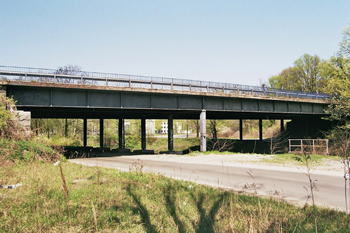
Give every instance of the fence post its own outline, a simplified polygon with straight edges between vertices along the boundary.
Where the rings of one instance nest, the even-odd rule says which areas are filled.
[[[313,138],[313,152],[315,155],[315,140]]]
[[[291,150],[291,139],[288,139],[289,143],[289,153],[293,152]]]
[[[303,140],[301,138],[301,153],[303,153]]]

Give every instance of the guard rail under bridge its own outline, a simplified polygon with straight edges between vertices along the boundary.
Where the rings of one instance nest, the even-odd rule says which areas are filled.
[[[93,119],[168,119],[170,123],[174,119],[198,119],[201,114],[203,119],[240,119],[240,129],[242,133],[242,119],[258,119],[260,127],[260,140],[262,136],[261,119],[289,119],[293,121],[287,127],[288,131],[295,131],[297,139],[310,135],[317,130],[324,129],[325,122],[320,119],[325,115],[324,111],[327,107],[330,97],[324,94],[308,93],[273,89],[255,86],[167,78],[91,72],[78,71],[62,72],[57,70],[19,67],[0,66],[0,84],[5,91],[7,96],[12,96],[17,102],[18,109],[31,112],[33,118],[72,118]]]

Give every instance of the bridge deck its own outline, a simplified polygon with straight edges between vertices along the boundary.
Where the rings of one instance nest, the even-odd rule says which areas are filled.
[[[286,98],[300,101],[305,100],[309,101],[316,100],[326,101],[330,98],[327,94],[313,93],[309,93],[293,91],[272,89],[258,86],[254,86],[234,84],[213,82],[167,78],[119,74],[78,71],[68,75],[57,73],[57,70],[49,69],[30,68],[22,67],[0,66],[0,74],[4,77],[4,81],[16,81],[20,83],[41,83],[63,85],[67,88],[71,85],[81,85],[87,88],[92,88],[123,89],[127,88],[139,91],[145,91],[170,92],[175,92],[187,94],[214,95],[227,95],[243,97],[252,97],[285,99]]]

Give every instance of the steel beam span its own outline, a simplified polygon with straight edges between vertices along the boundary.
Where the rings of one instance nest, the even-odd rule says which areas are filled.
[[[128,90],[100,90],[90,89],[60,88],[49,86],[36,86],[6,85],[7,96],[13,97],[17,101],[16,105],[20,109],[32,111],[32,118],[39,118],[84,117],[88,115],[93,118],[115,118],[115,114],[129,115],[130,118],[140,118],[140,112],[153,119],[168,118],[168,113],[174,113],[174,119],[198,119],[199,114],[203,109],[207,110],[207,119],[222,119],[249,118],[254,119],[265,118],[276,119],[299,116],[322,116],[328,104],[322,102],[308,102],[302,101],[298,102],[292,101],[261,98],[243,98],[226,96],[194,95],[170,93],[165,93],[143,92]]]

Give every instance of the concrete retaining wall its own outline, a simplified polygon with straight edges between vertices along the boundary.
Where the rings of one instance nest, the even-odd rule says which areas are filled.
[[[18,122],[23,128],[25,132],[28,136],[31,134],[31,112],[27,111],[15,111],[15,115],[18,120]]]

